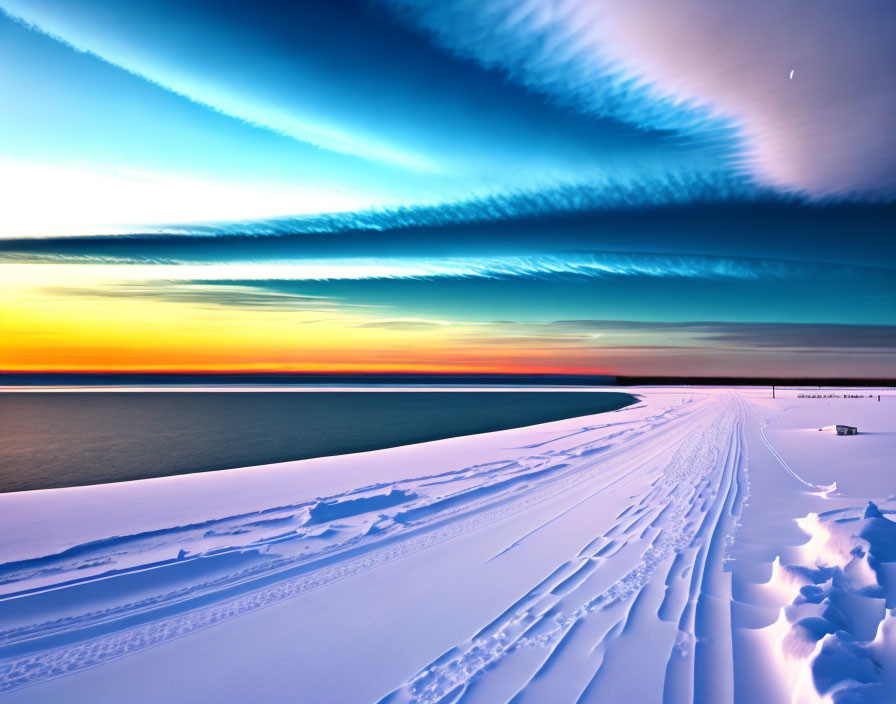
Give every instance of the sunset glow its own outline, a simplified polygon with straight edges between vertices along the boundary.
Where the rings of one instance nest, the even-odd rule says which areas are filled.
[[[894,371],[896,276],[893,139],[896,105],[880,74],[893,45],[887,22],[831,5],[811,10],[771,3],[738,8],[684,0],[673,8],[646,8],[645,3],[533,2],[434,3],[393,0],[341,5],[218,4],[141,0],[118,12],[102,1],[0,0],[0,367],[4,370],[150,370],[443,371],[888,376]]]

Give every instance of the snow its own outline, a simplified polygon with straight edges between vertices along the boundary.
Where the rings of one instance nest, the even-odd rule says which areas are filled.
[[[5,702],[89,701],[94,702],[484,702],[885,702],[896,687],[896,486],[891,459],[896,449],[896,399],[888,389],[872,397],[807,398],[779,389],[774,400],[766,389],[647,388],[635,390],[642,402],[616,412],[360,454],[116,484],[0,495],[0,692]],[[857,436],[836,436],[816,430],[841,421],[860,427]]]

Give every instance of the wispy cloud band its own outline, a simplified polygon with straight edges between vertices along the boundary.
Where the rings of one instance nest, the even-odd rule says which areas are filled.
[[[723,142],[741,165],[763,183],[818,194],[857,192],[892,196],[896,191],[894,130],[896,95],[892,85],[896,16],[892,4],[866,0],[847,5],[806,0],[776,1],[682,0],[672,3],[650,0],[609,1],[605,0],[468,0],[446,3],[435,0],[381,0],[446,48],[495,69],[563,104],[597,114],[606,114],[643,128],[667,129],[685,139],[708,139]]]
[[[569,252],[557,254],[507,256],[377,257],[306,258],[289,260],[241,261],[222,263],[207,263],[186,261],[150,263],[113,257],[80,259],[67,256],[42,256],[31,260],[31,267],[50,267],[44,273],[49,275],[54,269],[61,275],[66,267],[75,267],[81,277],[91,276],[97,283],[123,281],[317,281],[415,279],[479,279],[573,277],[593,278],[624,277],[761,280],[766,279],[788,279],[817,276],[829,271],[830,265],[796,261],[651,253],[590,253]],[[837,277],[887,276],[888,270],[859,266],[836,266]]]

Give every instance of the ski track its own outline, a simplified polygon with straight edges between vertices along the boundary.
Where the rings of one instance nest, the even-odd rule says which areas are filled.
[[[597,649],[626,631],[639,597],[655,575],[677,553],[709,544],[713,536],[724,545],[726,523],[720,517],[725,506],[732,508],[738,459],[735,428],[742,420],[742,407],[732,398],[724,399],[714,419],[702,428],[702,413],[683,431],[686,438],[645,494],[624,509],[600,542],[593,542],[518,602],[520,608],[507,611],[500,620],[414,677],[403,687],[385,698],[383,702],[424,702],[475,701],[475,692],[466,698],[467,689],[479,677],[488,676],[502,660],[522,648],[538,649],[545,655],[530,678],[544,680],[560,658],[564,641],[571,636],[575,628],[597,614],[628,604],[629,610],[604,637],[608,641],[591,645]],[[591,577],[609,557],[631,547],[638,553],[639,563],[605,589],[595,591]],[[703,569],[693,572],[689,598],[682,606],[678,619],[683,641],[696,639],[693,617]],[[578,701],[590,701],[589,690],[594,689],[602,673],[599,665],[591,681],[586,684]],[[521,682],[514,702],[525,702],[528,680]],[[716,471],[720,462],[727,465],[721,474]],[[696,551],[705,563],[705,550]],[[685,659],[684,668],[694,664]],[[702,502],[710,499],[709,508]]]
[[[86,543],[52,555],[0,565],[0,614],[33,613],[0,630],[0,694],[93,667],[345,579],[546,505],[553,507],[486,560],[506,560],[574,513],[588,512],[589,504],[615,491],[620,510],[566,554],[558,553],[554,567],[495,618],[385,695],[380,703],[472,704],[493,702],[579,704],[602,702],[619,684],[618,663],[648,656],[660,676],[631,683],[631,695],[666,702],[736,702],[731,552],[751,490],[745,435],[748,421],[782,469],[810,495],[821,497],[833,487],[819,487],[796,474],[765,436],[765,420],[739,393],[727,392],[684,402],[645,418],[602,425],[594,422],[550,440],[508,450],[506,459],[383,484],[373,484],[336,495],[188,525]],[[812,536],[811,548],[783,567],[777,562],[763,607],[777,609],[778,622],[759,631],[784,663],[778,686],[793,693],[786,701],[813,701],[811,692],[861,691],[871,702],[893,678],[893,649],[896,644],[896,540],[893,523],[874,507],[846,507],[808,516],[800,525]],[[41,618],[43,600],[66,605],[51,618]],[[818,663],[834,663],[828,680],[813,674]],[[636,651],[645,636],[652,647],[649,656]],[[848,673],[870,672],[856,682]],[[109,595],[98,609],[96,594]]]

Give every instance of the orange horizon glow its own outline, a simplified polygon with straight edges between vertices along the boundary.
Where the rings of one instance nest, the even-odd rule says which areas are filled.
[[[102,273],[109,279],[98,279],[94,268],[0,265],[0,370],[9,373],[253,373],[405,373],[608,374],[595,352],[533,344],[524,337],[515,338],[481,322],[405,319],[399,311],[385,307],[362,307],[326,302],[321,310],[275,308],[265,309],[117,295],[114,265]],[[403,319],[413,323],[402,328]]]
[[[207,374],[224,373],[312,373],[316,374],[377,373],[397,374],[401,373],[462,374],[528,374],[563,375],[599,375],[614,376],[616,372],[588,367],[503,365],[480,366],[468,365],[433,365],[413,364],[391,365],[320,365],[298,366],[281,365],[259,366],[210,365],[193,367],[130,366],[126,367],[111,366],[97,367],[57,368],[34,366],[9,367],[0,369],[0,374],[33,373],[58,374],[97,373]]]
[[[604,368],[551,365],[498,364],[488,365],[462,364],[417,364],[413,363],[380,365],[374,364],[312,364],[292,365],[275,364],[267,365],[220,365],[166,366],[152,365],[140,366],[108,365],[102,366],[94,365],[75,367],[55,367],[39,365],[6,366],[0,369],[0,375],[27,373],[52,374],[78,374],[82,373],[99,374],[216,374],[222,373],[247,374],[257,373],[312,374],[436,374],[581,375],[601,375],[612,376],[619,373]]]

